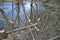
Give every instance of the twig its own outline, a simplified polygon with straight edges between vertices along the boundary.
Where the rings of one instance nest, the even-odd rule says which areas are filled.
[[[59,34],[58,36],[51,38],[48,40],[53,40],[59,38],[60,36]]]
[[[29,28],[33,27],[39,23],[34,23],[36,24],[32,24],[30,25],[25,27],[21,27],[13,30],[13,32],[15,32],[19,30],[26,29],[24,28],[28,28],[31,27]],[[12,31],[8,31],[5,33],[10,33],[8,34],[12,33]]]
[[[44,3],[48,6],[53,7],[60,7],[58,5],[48,4],[50,3]]]
[[[32,32],[31,28],[29,28],[31,34],[33,38],[33,40],[35,40],[34,36]]]

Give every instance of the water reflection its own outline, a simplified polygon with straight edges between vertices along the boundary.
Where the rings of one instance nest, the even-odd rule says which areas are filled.
[[[5,13],[4,12],[5,15],[5,17],[6,15],[8,19],[11,20],[12,19],[12,3],[11,2],[3,2],[5,3],[0,3],[0,8],[2,8],[3,9]],[[25,17],[22,6],[20,3],[20,13],[21,19],[23,24],[25,24],[26,20]],[[25,9],[28,13],[29,15],[30,11],[30,3],[25,2],[27,3],[24,4],[25,8]],[[17,10],[15,3],[13,3],[14,4],[13,7],[14,11],[13,12],[14,16],[13,14],[14,18],[15,21],[15,17],[17,16],[17,12],[16,8]],[[6,23],[2,22],[0,22],[0,25],[2,29],[5,28],[3,25],[3,24],[6,25]],[[0,12],[0,19],[3,18]],[[9,15],[8,16],[8,14],[9,14]],[[4,28],[2,28],[2,27],[3,27]]]
[[[12,19],[12,3],[11,2],[4,2],[4,3],[0,3],[0,8],[2,8],[4,11],[6,16],[8,15],[8,17],[7,17],[10,20]],[[21,16],[22,23],[25,24],[26,21],[25,16],[23,11],[22,5],[20,4],[20,16]],[[37,7],[38,8],[38,12],[40,13],[38,15],[40,15],[41,12],[44,14],[45,8],[42,6],[42,4],[39,2],[37,3],[38,6]],[[30,9],[31,7],[30,7],[30,3],[27,2],[25,2],[24,7],[25,7],[25,9],[27,11],[28,15],[30,15]],[[13,14],[14,14],[13,16],[14,16],[14,21],[17,14],[16,8],[17,9],[15,3],[13,3],[15,5],[13,6],[14,7],[13,9],[14,9]],[[56,17],[56,12],[53,12],[51,14],[53,13],[52,17]],[[33,3],[33,7],[34,7],[34,9],[36,9],[36,6],[35,3]],[[2,17],[1,13],[0,13],[0,20]],[[2,23],[0,23],[0,26],[3,26],[1,25]],[[9,13],[10,13],[10,14]],[[9,14],[9,15],[8,14]],[[6,24],[5,24],[6,25]]]

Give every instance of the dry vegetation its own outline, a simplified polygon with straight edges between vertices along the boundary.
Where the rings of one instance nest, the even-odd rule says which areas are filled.
[[[10,13],[6,16],[4,10],[0,8],[1,15],[3,16],[3,19],[0,19],[0,23],[1,21],[6,22],[7,25],[8,25],[8,30],[6,30],[7,31],[1,34],[0,34],[0,40],[60,40],[60,11],[59,10],[60,10],[59,2],[60,2],[59,0],[50,0],[48,1],[48,0],[45,1],[44,3],[43,1],[39,1],[39,2],[35,0],[35,1],[34,0],[31,0],[31,4],[30,4],[30,13],[29,13],[30,15],[28,15],[28,11],[26,11],[24,5],[25,4],[23,0],[19,0],[15,2],[12,2],[12,4],[14,3],[15,4],[15,6],[17,8],[13,9],[14,8],[13,5],[12,5],[12,20],[9,20],[9,18],[7,18]],[[22,5],[22,9],[24,13],[25,19],[27,19],[25,20],[26,21],[25,24],[22,23],[21,15],[18,14],[21,14],[21,12],[20,12],[20,7]],[[16,17],[13,16],[14,14],[13,11],[16,10],[17,14]],[[35,3],[36,8],[34,8],[33,3]],[[24,25],[21,27],[21,25]],[[52,1],[54,1],[53,3]],[[41,3],[41,5],[39,3]],[[14,20],[13,18],[15,18]],[[1,26],[3,26],[0,24]],[[7,34],[8,36],[6,36]],[[42,7],[39,7],[42,6]],[[42,8],[42,7],[44,7]],[[8,30],[10,30],[8,31]],[[5,38],[5,37],[7,37]],[[58,5],[57,5],[58,4]]]

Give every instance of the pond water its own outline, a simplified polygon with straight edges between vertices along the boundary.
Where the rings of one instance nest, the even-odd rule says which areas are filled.
[[[12,3],[11,2],[4,2],[4,3],[0,3],[0,8],[2,8],[4,10],[5,13],[4,14],[7,16],[8,15],[8,17],[7,18],[10,20],[12,19]],[[22,5],[20,4],[20,16],[23,24],[25,24],[26,20],[25,18],[24,12],[23,12]],[[25,3],[24,6],[25,6],[25,9],[27,12],[28,13],[28,16],[30,14],[30,3],[26,2]],[[39,11],[39,13],[41,11],[43,12],[45,10],[41,3],[40,3],[39,2],[37,3],[38,4],[38,7],[37,7]],[[14,14],[14,21],[17,14],[16,7],[15,3],[13,3],[14,4],[13,9],[14,9],[13,14]],[[2,22],[2,23],[0,22],[0,27],[4,27],[2,25],[7,25],[5,23]],[[35,3],[33,3],[33,7],[34,7],[34,9],[36,9],[36,6]],[[52,17],[54,16],[55,17],[56,15],[54,15],[56,12],[52,12],[53,14],[52,14]],[[2,18],[2,16],[0,12],[0,19]],[[40,9],[40,10],[39,10]],[[10,13],[10,14],[9,13]],[[9,14],[9,15],[8,14]]]

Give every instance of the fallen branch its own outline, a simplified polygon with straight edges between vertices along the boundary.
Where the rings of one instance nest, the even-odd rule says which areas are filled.
[[[14,31],[6,31],[6,33],[11,34],[9,33],[15,32],[21,30],[28,28],[30,28],[35,26],[39,23],[34,23],[36,24],[32,24],[30,25],[25,27],[21,27],[13,30]]]

